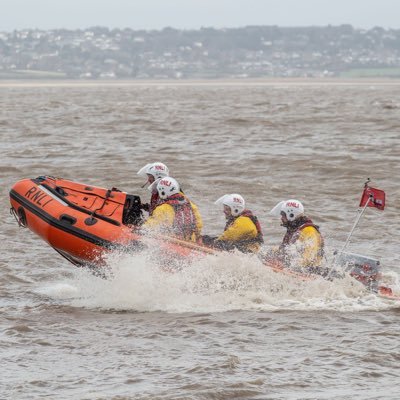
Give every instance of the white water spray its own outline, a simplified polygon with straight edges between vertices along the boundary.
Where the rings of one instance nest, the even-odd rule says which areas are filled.
[[[124,254],[115,252],[109,255],[107,279],[97,277],[87,270],[76,270],[71,280],[61,283],[56,283],[40,291],[53,298],[62,299],[72,306],[113,310],[126,310],[144,312],[160,311],[181,313],[186,312],[220,312],[232,310],[303,310],[324,309],[347,311],[388,308],[388,303],[373,294],[368,293],[362,284],[349,277],[331,282],[319,277],[313,280],[303,281],[291,276],[275,272],[263,265],[257,257],[236,253],[223,253],[215,255],[208,255],[185,264],[175,263],[174,270],[161,268],[158,262],[159,258],[156,253]]]

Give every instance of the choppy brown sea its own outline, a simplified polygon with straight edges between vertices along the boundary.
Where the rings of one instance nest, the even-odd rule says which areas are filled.
[[[301,282],[269,271],[254,257],[228,253],[200,261],[176,274],[165,274],[141,255],[109,257],[114,278],[106,280],[71,265],[30,231],[19,228],[9,212],[8,191],[17,180],[49,174],[107,188],[114,186],[147,199],[149,195],[136,172],[147,162],[160,161],[166,163],[189,197],[198,204],[204,220],[204,233],[216,234],[224,229],[224,216],[213,202],[225,193],[242,193],[248,206],[260,217],[267,247],[278,244],[284,229],[267,212],[282,199],[295,198],[303,202],[308,215],[321,227],[328,253],[342,246],[354,222],[364,182],[370,177],[373,185],[387,192],[386,210],[368,209],[354,233],[348,250],[380,259],[385,280],[400,291],[399,207],[400,195],[400,81],[227,82],[57,83],[0,83],[1,191],[0,270],[0,399],[276,399],[395,400],[400,398],[400,303],[379,298],[352,280]]]

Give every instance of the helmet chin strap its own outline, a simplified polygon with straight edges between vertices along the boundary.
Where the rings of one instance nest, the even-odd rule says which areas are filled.
[[[140,187],[143,188],[150,183],[147,181]]]

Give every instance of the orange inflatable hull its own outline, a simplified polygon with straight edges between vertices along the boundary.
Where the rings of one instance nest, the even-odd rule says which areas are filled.
[[[133,229],[141,215],[140,200],[139,196],[133,196],[114,188],[110,190],[47,176],[18,181],[10,190],[11,210],[20,225],[28,228],[44,240],[59,253],[76,265],[88,265],[94,267],[103,265],[105,255],[111,251],[120,250],[127,251],[142,248],[141,236]],[[157,247],[180,257],[186,257],[196,253],[207,253],[210,249],[205,248],[171,238],[164,238],[157,243]]]

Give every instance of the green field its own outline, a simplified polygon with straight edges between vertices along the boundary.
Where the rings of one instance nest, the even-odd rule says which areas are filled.
[[[43,71],[23,70],[11,70],[7,71],[0,71],[0,79],[66,79],[66,73],[60,73],[48,71]]]
[[[375,77],[400,78],[400,68],[383,68],[371,69],[365,68],[367,69],[353,69],[340,73],[340,77],[345,78],[350,78],[367,77],[372,78],[370,77]]]

